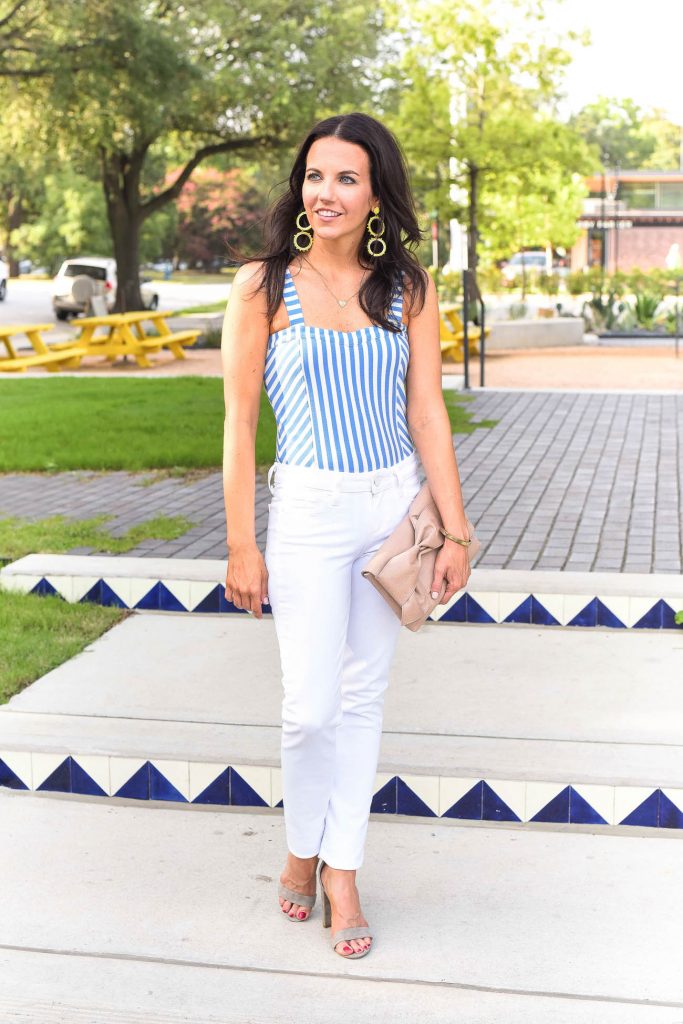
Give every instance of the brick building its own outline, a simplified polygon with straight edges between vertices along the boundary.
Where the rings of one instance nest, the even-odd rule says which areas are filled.
[[[579,223],[582,229],[580,237],[572,248],[571,267],[576,270],[604,264],[607,271],[664,268],[666,256],[673,243],[678,243],[683,253],[683,171],[620,171],[594,175],[587,180],[589,191]]]

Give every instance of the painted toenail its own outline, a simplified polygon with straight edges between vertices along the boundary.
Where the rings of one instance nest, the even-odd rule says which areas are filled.
[[[306,916],[305,912],[301,912],[297,915],[300,919],[304,919]]]
[[[353,952],[352,948],[348,946],[343,947],[343,953],[348,953]]]

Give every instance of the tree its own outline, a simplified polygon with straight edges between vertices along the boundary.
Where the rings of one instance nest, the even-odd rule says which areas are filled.
[[[244,237],[260,223],[264,210],[264,200],[245,168],[235,168],[225,171],[213,166],[199,168],[183,188],[177,202],[177,223],[173,245],[173,253],[176,258],[186,260],[191,266],[204,265],[215,260],[224,260],[228,253],[227,244],[244,249]],[[176,168],[167,175],[167,184],[174,180],[178,172]]]
[[[560,122],[555,109],[563,70],[570,58],[567,51],[547,41],[538,26],[542,19],[540,5],[532,0],[511,0],[505,13],[496,0],[438,0],[427,6],[413,0],[409,21],[418,28],[417,39],[407,52],[404,69],[409,82],[395,123],[420,177],[433,180],[433,203],[445,215],[468,223],[468,266],[476,272],[482,235],[486,238],[491,253],[513,234],[511,227],[517,215],[509,199],[520,192],[527,207],[534,196],[542,217],[534,216],[537,224],[542,221],[544,243],[557,232],[554,225],[565,222],[567,193],[556,185],[563,178],[589,169],[587,149],[575,131]],[[574,181],[571,209],[574,219],[579,212],[581,187]],[[537,237],[541,227],[529,232]]]
[[[220,154],[266,161],[273,149],[293,145],[321,112],[373,106],[380,92],[380,70],[372,63],[383,18],[371,0],[357,0],[349,5],[338,5],[332,0],[169,0],[130,0],[124,5],[107,0],[89,0],[87,20],[78,0],[64,0],[59,4],[47,4],[50,46],[69,45],[66,61],[55,56],[51,74],[37,76],[30,89],[32,103],[38,99],[66,158],[99,170],[118,273],[117,309],[141,308],[139,265],[141,228],[148,219],[176,200],[195,169],[204,161]],[[183,165],[174,180],[159,190],[169,148],[184,151]],[[83,22],[98,26],[94,40]],[[74,53],[79,55],[78,69],[74,71]]]
[[[643,123],[643,112],[632,99],[618,99],[601,96],[593,103],[587,105],[570,119],[570,123],[597,152],[599,162],[605,170],[618,166],[622,168],[636,169],[644,167],[655,151],[656,141],[652,133],[647,131]]]

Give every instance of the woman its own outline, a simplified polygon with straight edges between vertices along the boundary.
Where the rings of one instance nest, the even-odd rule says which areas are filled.
[[[313,128],[296,155],[287,190],[270,210],[264,250],[237,270],[226,313],[222,345],[225,391],[224,483],[229,554],[225,598],[261,619],[263,603],[271,605],[279,645],[283,683],[281,769],[288,857],[280,879],[280,908],[291,920],[306,920],[315,902],[317,864],[324,901],[323,924],[332,926],[333,949],[351,959],[368,953],[373,935],[361,910],[355,875],[362,862],[380,743],[384,692],[400,624],[376,589],[360,575],[362,568],[403,517],[420,486],[420,459],[446,529],[460,539],[468,534],[449,420],[442,395],[438,305],[434,284],[411,252],[420,239],[405,163],[396,139],[380,122],[360,112],[326,118]],[[255,542],[255,437],[263,382],[275,414],[278,450],[268,480],[272,495],[264,557]],[[466,584],[470,571],[467,548],[447,538],[436,559],[433,589],[448,581],[442,604]]]

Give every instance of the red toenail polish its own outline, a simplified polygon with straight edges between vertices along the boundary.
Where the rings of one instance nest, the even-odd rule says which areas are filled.
[[[353,952],[353,951],[350,946],[347,946],[343,947],[343,952],[348,953]]]
[[[306,916],[305,912],[300,912],[298,915],[299,919],[304,919]]]

